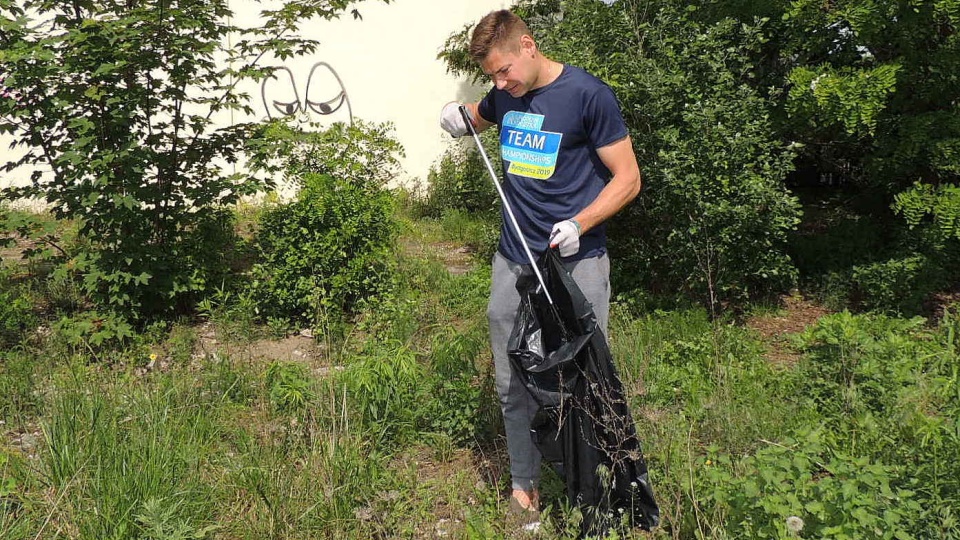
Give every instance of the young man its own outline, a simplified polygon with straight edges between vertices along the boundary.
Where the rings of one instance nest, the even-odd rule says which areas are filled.
[[[553,61],[541,53],[526,24],[513,13],[505,10],[490,12],[479,21],[472,34],[470,53],[495,85],[480,102],[465,104],[475,128],[481,131],[495,124],[499,126],[504,192],[535,257],[549,247],[558,247],[561,256],[595,311],[600,327],[606,332],[609,308],[609,269],[604,222],[635,198],[641,189],[640,172],[628,132],[611,88],[582,69]],[[538,519],[540,455],[531,438],[530,423],[538,406],[512,372],[507,356],[507,341],[517,315],[520,300],[515,283],[529,263],[518,235],[504,214],[499,246],[493,261],[492,287],[488,308],[491,344],[495,363],[496,381],[504,418],[512,480],[511,508],[528,510],[531,525]],[[441,113],[441,127],[456,138],[468,133],[457,102],[446,104]]]

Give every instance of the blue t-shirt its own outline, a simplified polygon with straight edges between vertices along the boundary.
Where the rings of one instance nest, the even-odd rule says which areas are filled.
[[[611,173],[597,155],[596,149],[618,141],[628,135],[615,95],[605,83],[577,67],[565,65],[557,80],[515,99],[505,91],[494,88],[479,102],[479,115],[499,126],[501,155],[504,174],[503,190],[534,256],[538,258],[547,246],[553,224],[573,217],[595,199],[610,179]],[[530,262],[504,208],[499,251],[507,259],[522,264]],[[606,228],[602,223],[581,236],[579,252],[568,259],[575,260],[602,255],[606,250]]]

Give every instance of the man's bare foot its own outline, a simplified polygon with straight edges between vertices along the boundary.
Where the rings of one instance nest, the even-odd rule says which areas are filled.
[[[536,490],[527,491],[516,489],[514,489],[511,496],[518,504],[523,509],[531,511],[539,511],[539,492]]]
[[[540,529],[539,494],[536,490],[527,491],[519,490],[513,490],[510,501],[508,514],[509,514],[511,527],[516,527],[522,531],[528,533],[538,533]]]

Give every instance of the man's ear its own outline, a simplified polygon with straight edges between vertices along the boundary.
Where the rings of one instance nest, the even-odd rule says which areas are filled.
[[[537,51],[537,46],[534,39],[530,35],[524,34],[520,36],[520,49],[521,53],[535,55]]]

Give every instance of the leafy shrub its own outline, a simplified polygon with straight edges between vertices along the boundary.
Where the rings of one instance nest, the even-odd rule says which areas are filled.
[[[388,281],[392,246],[396,231],[392,216],[392,199],[389,193],[373,186],[311,173],[302,178],[304,185],[296,201],[266,210],[260,221],[257,241],[261,259],[251,270],[251,293],[256,303],[258,315],[264,320],[274,318],[307,323],[318,323],[326,312],[336,314],[349,311],[359,300],[382,291]]]
[[[363,426],[383,442],[397,441],[403,442],[418,432],[421,424],[421,412],[419,405],[428,387],[424,385],[426,374],[411,350],[399,344],[388,344],[365,352],[342,372],[339,379],[344,384],[356,412]]]
[[[896,468],[873,462],[869,458],[849,456],[830,450],[821,440],[822,432],[801,432],[796,439],[766,446],[750,456],[737,460],[724,453],[715,458],[716,464],[701,468],[708,492],[707,498],[716,506],[714,510],[721,518],[717,524],[729,538],[787,538],[793,536],[816,538],[898,539],[909,538],[921,508],[913,493],[897,487],[898,472]],[[790,517],[801,520],[792,530],[787,527]]]
[[[895,213],[902,217],[907,227],[900,244],[927,257],[933,264],[942,268],[944,277],[940,280],[942,284],[953,282],[948,276],[956,274],[960,269],[960,187],[955,183],[946,183],[939,185],[917,184],[896,196],[892,208]]]
[[[876,132],[878,118],[884,109],[888,95],[894,91],[900,66],[895,64],[866,69],[847,69],[835,70],[828,64],[816,70],[805,67],[795,68],[788,76],[790,87],[787,102],[787,112],[793,116],[816,117],[826,124],[837,123],[850,135],[860,132],[872,135]]]
[[[490,407],[484,405],[496,402],[493,390],[484,385],[475,361],[486,343],[480,333],[464,334],[452,332],[441,332],[436,336],[430,358],[431,371],[429,401],[425,406],[425,420],[431,431],[446,434],[456,445],[474,442],[488,434],[492,423]],[[493,382],[488,376],[486,382]]]
[[[923,300],[931,293],[944,285],[947,281],[943,275],[945,271],[923,255],[916,254],[905,258],[898,258],[854,267],[852,277],[864,305],[868,308],[891,312],[913,314],[920,312]]]
[[[920,318],[900,319],[883,316],[858,316],[846,311],[824,317],[800,335],[799,344],[807,354],[802,367],[806,375],[805,380],[808,394],[827,417],[836,420],[846,419],[856,413],[885,414],[896,406],[895,400],[903,388],[913,384],[930,347],[923,339],[908,339],[920,333],[924,321]]]
[[[302,410],[313,398],[313,392],[310,387],[307,371],[303,365],[291,363],[272,362],[266,371],[266,386],[268,390],[270,401],[278,411],[287,412]]]
[[[339,380],[346,388],[353,409],[366,429],[383,439],[403,442],[418,434],[431,433],[452,444],[470,444],[489,435],[499,413],[493,409],[495,401],[492,377],[482,376],[475,362],[487,342],[481,326],[464,334],[448,326],[434,336],[427,363],[421,363],[410,348],[397,342],[381,343],[367,347],[340,375]]]
[[[0,132],[8,133],[25,151],[18,159],[1,162],[5,172],[21,166],[35,167],[27,185],[2,189],[3,198],[33,198],[47,202],[56,218],[76,220],[89,248],[65,255],[58,263],[82,276],[83,287],[103,308],[120,312],[129,319],[145,319],[191,305],[218,276],[224,235],[233,231],[224,220],[224,210],[244,196],[264,191],[269,183],[248,170],[233,174],[218,162],[233,163],[271,143],[260,138],[258,125],[240,124],[218,129],[212,119],[215,114],[235,111],[253,113],[239,81],[259,81],[273,71],[259,63],[270,56],[287,59],[312,53],[319,42],[295,36],[302,21],[316,17],[336,19],[350,4],[291,0],[280,9],[264,11],[258,25],[234,26],[229,1],[179,0],[168,5],[93,1],[72,5],[56,2],[22,3],[0,2],[0,14],[6,25],[0,41],[3,51],[3,91],[0,95]]]
[[[94,311],[79,313],[75,316],[63,317],[52,324],[52,330],[56,339],[77,350],[84,352],[97,352],[113,348],[121,347],[132,340],[136,335],[133,328],[125,318],[113,312],[102,313]]]
[[[450,147],[429,171],[425,195],[419,203],[419,211],[422,216],[440,218],[448,210],[458,210],[489,217],[497,214],[500,207],[499,196],[487,169],[478,151],[474,148],[472,140]],[[485,150],[496,171],[500,176],[498,140],[495,136],[497,130],[489,130],[481,135]]]
[[[0,14],[11,24],[3,36],[5,83],[16,95],[5,92],[0,100],[0,131],[7,132],[26,150],[20,159],[3,162],[5,171],[22,166],[35,168],[27,185],[3,189],[5,199],[33,198],[47,202],[56,219],[75,220],[90,249],[62,254],[57,263],[81,276],[84,290],[104,309],[121,312],[129,319],[149,318],[191,303],[214,276],[222,244],[220,234],[211,237],[211,229],[222,228],[223,208],[264,186],[264,182],[247,174],[232,175],[211,164],[220,159],[235,163],[254,131],[246,124],[217,130],[209,118],[217,111],[246,109],[235,85],[223,85],[224,79],[252,79],[263,74],[255,65],[266,49],[301,55],[312,47],[309,43],[284,39],[260,41],[263,29],[240,29],[229,24],[230,11],[225,2],[182,1],[159,17],[153,7],[90,1],[72,7],[61,3],[33,3],[29,12],[7,1],[0,6]],[[222,54],[249,67],[239,71],[213,59]],[[267,15],[271,25],[297,26],[279,15]],[[229,48],[224,45],[227,34],[239,37]]]
[[[25,331],[36,326],[37,320],[34,314],[30,300],[20,291],[15,288],[7,289],[2,276],[0,276],[0,348],[6,349],[18,344]]]
[[[849,450],[883,463],[906,467],[898,482],[917,491],[916,499],[922,503],[925,510],[922,522],[931,523],[942,518],[936,514],[935,509],[956,503],[960,487],[960,468],[953,457],[960,449],[960,438],[954,421],[960,408],[960,397],[957,393],[957,325],[955,315],[948,310],[939,329],[931,331],[923,318],[901,319],[878,315],[855,315],[845,312],[824,317],[800,336],[799,345],[806,353],[801,364],[801,390],[823,416],[823,422]]]
[[[676,12],[667,8],[658,23],[685,38],[654,43],[648,68],[638,67],[629,75],[632,85],[621,79],[616,87],[624,100],[635,99],[632,129],[647,187],[639,202],[616,219],[611,227],[611,250],[617,250],[629,274],[638,277],[640,283],[661,293],[685,292],[715,313],[724,305],[766,295],[789,286],[796,280],[796,270],[785,252],[787,234],[799,222],[799,203],[782,183],[792,167],[792,150],[777,140],[763,97],[744,80],[743,73],[750,69],[749,52],[763,40],[763,21],[742,25],[729,19],[704,28],[685,20]]]
[[[358,120],[352,125],[337,123],[323,130],[309,131],[293,126],[289,120],[280,119],[270,123],[264,131],[259,150],[254,157],[255,163],[264,168],[270,168],[272,162],[279,161],[286,180],[300,188],[305,176],[311,174],[327,175],[366,188],[378,190],[387,186],[400,172],[398,157],[403,155],[402,147],[392,134],[392,125],[388,123],[378,124]]]

